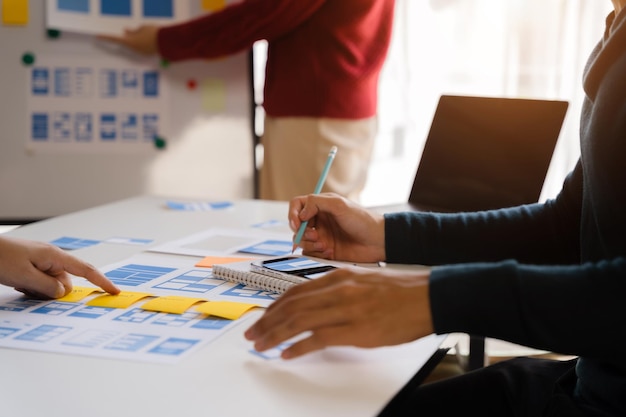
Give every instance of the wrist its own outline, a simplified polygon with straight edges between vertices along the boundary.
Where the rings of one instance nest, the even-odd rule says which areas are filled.
[[[383,215],[373,215],[375,224],[375,228],[374,239],[373,243],[376,248],[377,253],[376,254],[377,261],[386,261],[385,232],[385,219]]]

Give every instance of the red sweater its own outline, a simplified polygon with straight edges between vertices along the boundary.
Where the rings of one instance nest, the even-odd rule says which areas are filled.
[[[343,118],[353,119],[370,117],[376,114],[378,79],[388,48],[391,35],[395,0],[247,0],[227,7],[221,11],[161,29],[158,33],[158,48],[162,57],[170,61],[224,56],[249,49],[256,40],[268,40],[268,51],[264,92],[264,107],[267,114],[274,117],[297,116]]]

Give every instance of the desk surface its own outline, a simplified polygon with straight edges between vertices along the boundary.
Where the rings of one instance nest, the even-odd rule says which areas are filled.
[[[0,349],[0,390],[2,414],[15,417],[39,415],[80,416],[140,415],[159,416],[206,414],[225,416],[255,415],[260,416],[376,416],[385,405],[428,360],[444,340],[442,336],[432,336],[405,345],[372,349],[341,347],[327,349],[292,361],[269,361],[249,354],[250,344],[243,338],[243,332],[260,313],[252,312],[240,319],[240,323],[225,334],[176,365],[147,363],[10,349]],[[287,203],[252,200],[235,201],[230,209],[198,212],[165,210],[166,198],[141,196],[27,225],[11,231],[6,235],[46,241],[66,236],[103,240],[115,235],[153,239],[152,247],[216,226],[234,228],[250,224],[286,219]],[[148,248],[129,245],[97,245],[72,252],[97,266],[102,266],[125,259]],[[14,291],[2,286],[0,294]]]

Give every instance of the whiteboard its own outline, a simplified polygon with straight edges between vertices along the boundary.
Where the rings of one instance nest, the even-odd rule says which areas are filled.
[[[165,65],[156,58],[142,58],[98,41],[92,35],[64,32],[57,38],[48,36],[45,26],[45,7],[42,1],[30,0],[27,25],[0,25],[0,89],[2,96],[0,107],[0,221],[39,219],[71,212],[142,194],[156,194],[182,199],[223,200],[254,197],[253,142],[249,64],[247,51],[219,60],[197,60]],[[83,147],[72,145],[73,138],[67,137],[64,144],[54,142],[39,146],[33,139],[33,68],[38,65],[54,67],[59,62],[67,62],[69,66],[108,62],[112,67],[149,68],[159,73],[162,90],[168,92],[161,104],[165,123],[159,134],[166,146],[158,148],[152,140],[148,146],[98,147],[96,137]],[[35,63],[28,65],[22,61],[25,54],[34,58]],[[118,107],[123,107],[125,101],[121,100]]]

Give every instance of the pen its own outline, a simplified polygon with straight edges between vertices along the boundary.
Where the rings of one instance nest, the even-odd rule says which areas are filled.
[[[319,178],[313,194],[319,194],[325,182],[328,172],[337,152],[337,147],[333,146],[330,151],[324,167]],[[308,223],[308,221],[304,221],[306,222],[301,223],[293,243],[292,252],[293,253],[299,244],[301,240]]]

